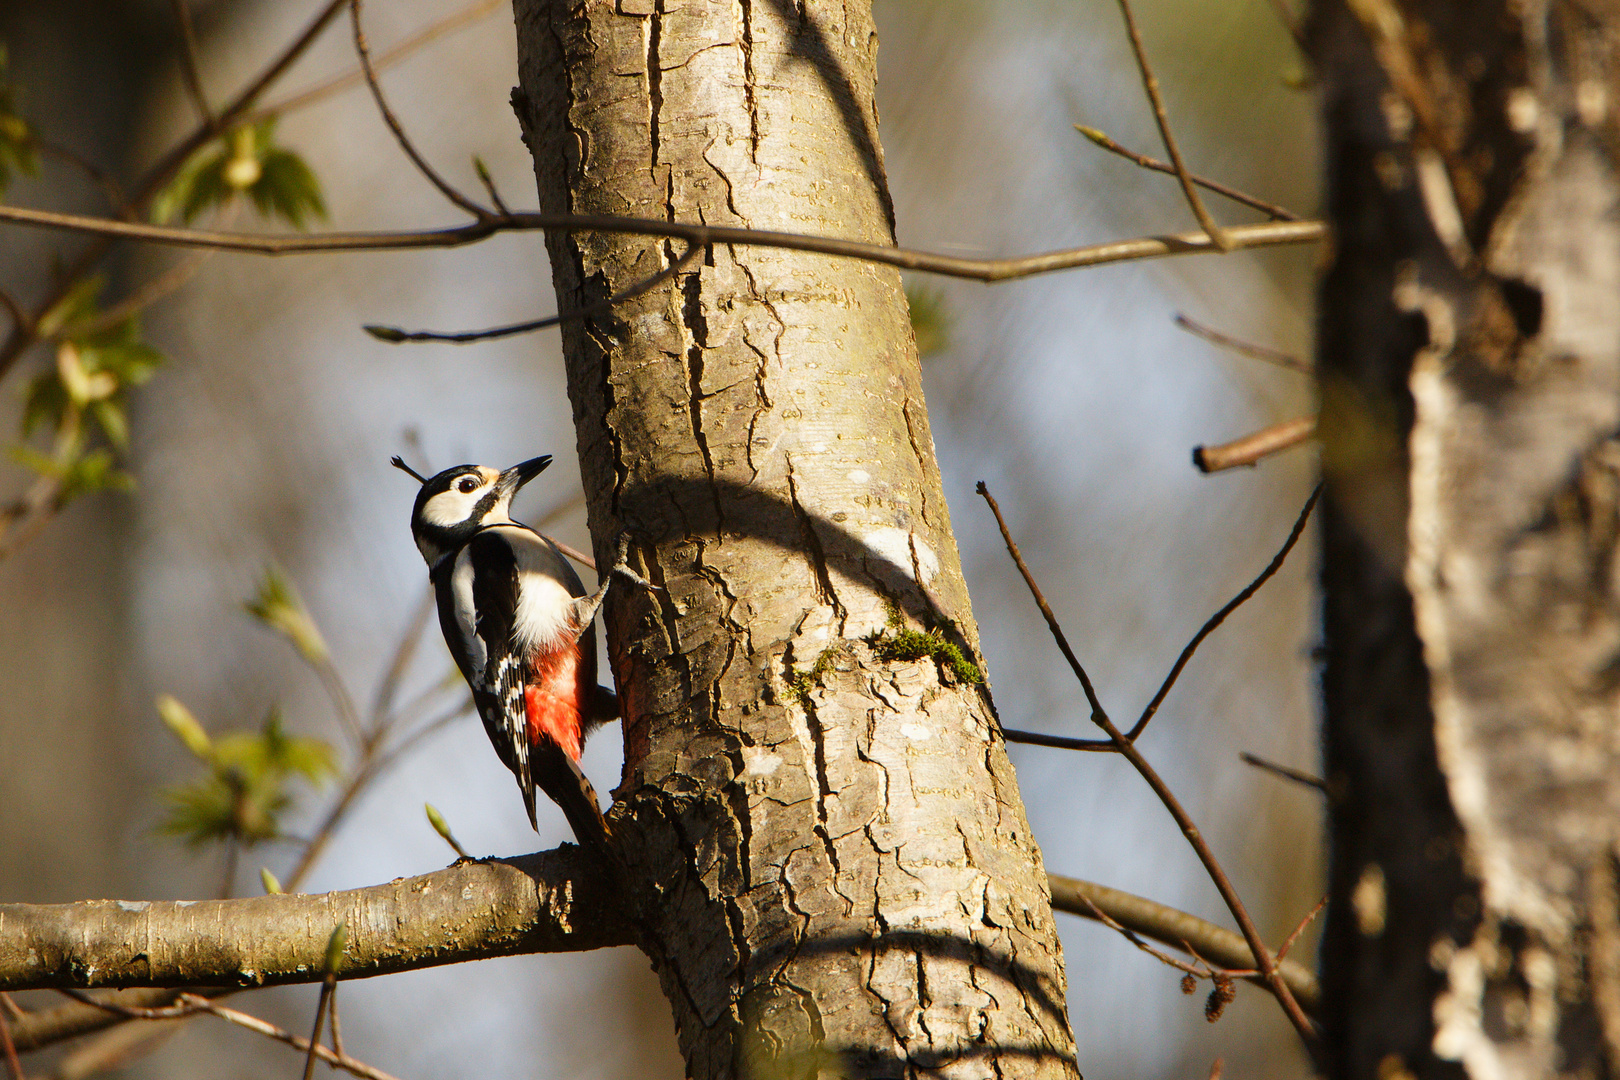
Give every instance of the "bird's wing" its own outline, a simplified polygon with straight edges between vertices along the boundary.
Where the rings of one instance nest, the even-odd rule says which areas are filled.
[[[487,531],[476,534],[458,555],[450,578],[456,630],[467,644],[468,662],[467,678],[487,734],[500,759],[515,774],[532,824],[535,818],[534,785],[530,767],[524,694],[528,673],[524,651],[515,645],[513,630],[519,603],[518,563],[510,544],[500,535]]]

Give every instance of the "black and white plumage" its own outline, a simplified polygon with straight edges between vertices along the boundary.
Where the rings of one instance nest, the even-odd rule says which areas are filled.
[[[601,850],[610,837],[594,791],[577,764],[583,741],[593,727],[618,713],[612,692],[597,686],[593,621],[612,575],[606,575],[596,594],[587,595],[578,575],[553,543],[510,517],[510,501],[520,488],[550,464],[548,455],[500,471],[476,465],[459,465],[424,480],[413,509],[411,531],[429,568],[442,629],[499,758],[516,776],[532,826],[536,821],[534,791],[537,785],[562,808],[581,844]],[[625,542],[621,540],[619,564],[624,562]]]

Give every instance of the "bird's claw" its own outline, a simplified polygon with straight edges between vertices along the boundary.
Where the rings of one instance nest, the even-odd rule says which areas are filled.
[[[616,574],[652,591],[663,592],[663,587],[653,583],[631,569],[628,563],[629,546],[631,541],[631,534],[626,530],[619,534],[616,550],[616,557],[611,573]]]

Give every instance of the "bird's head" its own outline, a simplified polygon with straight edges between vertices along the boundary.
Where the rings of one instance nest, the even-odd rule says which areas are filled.
[[[446,554],[456,549],[480,529],[491,525],[511,522],[509,510],[511,499],[522,486],[545,469],[553,459],[547,455],[522,462],[503,471],[470,464],[455,466],[424,480],[395,457],[393,464],[423,481],[414,504],[411,525],[415,542],[430,567]]]

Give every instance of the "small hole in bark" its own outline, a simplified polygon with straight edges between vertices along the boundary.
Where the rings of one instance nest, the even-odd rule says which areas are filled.
[[[1506,279],[1501,282],[1502,295],[1512,313],[1520,336],[1524,339],[1534,338],[1540,333],[1543,316],[1544,303],[1541,291],[1528,283],[1515,279]]]

